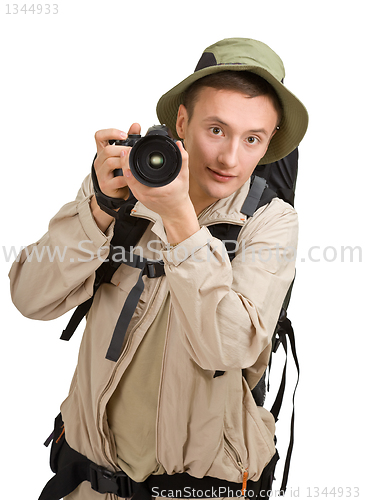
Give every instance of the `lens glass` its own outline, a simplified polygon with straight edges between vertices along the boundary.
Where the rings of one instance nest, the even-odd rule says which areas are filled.
[[[148,158],[148,163],[151,168],[155,169],[159,169],[163,167],[165,162],[165,159],[162,153],[160,152],[151,152]]]
[[[150,134],[140,139],[132,148],[129,159],[129,162],[132,173],[140,182],[148,186],[155,187],[164,186],[173,180],[179,173],[181,166],[181,154],[176,144],[169,138],[165,136]]]

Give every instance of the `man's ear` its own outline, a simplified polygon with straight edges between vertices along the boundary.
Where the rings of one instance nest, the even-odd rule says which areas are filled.
[[[178,135],[181,139],[185,139],[185,133],[186,127],[188,120],[188,116],[186,107],[182,104],[179,107],[177,116],[176,125],[176,130]]]

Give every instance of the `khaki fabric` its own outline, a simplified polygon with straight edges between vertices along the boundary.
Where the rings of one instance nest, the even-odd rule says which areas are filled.
[[[277,198],[248,219],[239,212],[249,190],[249,180],[240,190],[208,207],[199,217],[200,230],[170,251],[166,245],[166,236],[160,217],[139,203],[134,207],[133,216],[146,218],[151,221],[136,250],[146,258],[164,259],[166,276],[155,279],[144,278],[145,287],[127,331],[122,353],[116,363],[105,358],[115,325],[130,290],[138,279],[139,271],[122,263],[108,284],[102,285],[97,292],[88,316],[80,348],[78,362],[68,396],[61,406],[67,440],[70,446],[100,465],[112,470],[119,470],[116,447],[108,422],[106,408],[169,292],[171,303],[160,376],[156,420],[156,461],[169,474],[184,472],[196,477],[210,476],[241,483],[244,470],[248,469],[248,479],[257,480],[275,452],[273,437],[274,421],[267,410],[257,408],[250,390],[260,378],[268,364],[271,339],[285,295],[294,276],[296,247],[298,234],[297,214],[293,208]],[[76,200],[65,205],[51,220],[48,231],[38,242],[24,250],[10,270],[11,290],[14,303],[24,315],[35,319],[46,320],[58,317],[92,296],[95,272],[107,255],[114,228],[110,227],[105,235],[100,231],[92,216],[89,203],[94,191],[89,176],[84,182]],[[221,241],[211,236],[209,226],[216,223],[230,223],[242,226],[235,258],[231,264]],[[63,259],[27,260],[27,253],[48,248],[51,254],[56,248],[65,249]],[[75,493],[71,500],[86,500],[88,495]],[[225,371],[223,376],[214,378],[215,370]]]
[[[143,340],[139,346],[133,359],[119,383],[107,406],[107,414],[108,422],[115,440],[118,459],[118,464],[124,472],[136,482],[141,482],[154,472],[164,473],[164,470],[158,464],[156,460],[156,423],[158,394],[162,362],[162,358],[168,318],[170,299],[168,294],[155,319],[148,330]]]

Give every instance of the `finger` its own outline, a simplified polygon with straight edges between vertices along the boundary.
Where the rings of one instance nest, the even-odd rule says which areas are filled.
[[[187,159],[188,154],[183,145],[182,141],[178,140],[180,141],[176,141],[176,145],[177,145],[179,149],[183,159],[184,159],[185,156]]]
[[[104,148],[109,145],[109,140],[113,139],[114,140],[124,140],[127,138],[127,134],[125,132],[118,129],[110,128],[112,129],[106,129],[98,131],[95,134],[95,140],[97,148],[97,152],[98,152]]]
[[[181,141],[177,141],[176,143],[180,151],[182,159],[182,170],[184,170],[188,168],[188,160],[189,156],[183,145]]]
[[[123,176],[123,172],[121,168],[121,160],[120,156],[116,157],[110,157],[105,160],[98,168],[96,173],[101,191],[108,196],[119,197],[118,190],[127,186],[127,182]],[[123,154],[127,155],[130,148],[124,147],[123,146],[123,150],[128,150]],[[117,147],[118,151],[122,149],[121,147]]]
[[[103,174],[106,175],[116,168],[120,168],[119,161],[120,163],[120,153],[122,149],[129,151],[131,148],[127,146],[120,146],[108,145],[100,151],[95,160],[94,165],[97,175]]]
[[[130,146],[122,146],[116,145],[118,146],[108,144],[108,145],[103,148],[98,155],[98,164],[102,164],[104,162],[109,158],[114,157],[119,159],[122,148],[127,149],[131,149]]]
[[[130,149],[128,152],[127,148],[123,150],[122,150],[120,154],[120,161],[119,165],[122,170],[124,178],[125,178],[128,185],[129,185],[135,181],[137,182],[133,176],[133,175],[130,169],[129,162],[129,157]]]
[[[133,123],[130,127],[128,133],[128,135],[132,134],[136,134],[140,135],[141,131],[141,125],[138,123]]]
[[[119,157],[119,169],[120,167],[123,171],[123,175],[125,175],[125,171],[129,170],[129,156],[131,148],[129,148],[125,147],[121,149]],[[129,177],[129,175],[126,176]]]
[[[120,169],[120,160],[119,156],[117,157],[113,156],[115,157],[107,157],[102,163],[100,158],[99,161],[95,161],[94,165],[97,176],[99,177],[103,176],[104,177],[110,178],[114,176],[114,172],[116,169]]]
[[[119,189],[122,189],[128,185],[124,176],[118,176],[114,177],[108,181],[108,189],[111,191],[118,192]],[[119,196],[114,196],[117,197]]]

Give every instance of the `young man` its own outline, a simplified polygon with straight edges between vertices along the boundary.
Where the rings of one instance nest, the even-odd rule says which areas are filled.
[[[111,145],[108,140],[125,138],[127,134],[114,129],[99,131],[95,136],[97,147],[94,169],[101,193],[117,207],[126,203],[131,191],[138,201],[131,212],[133,216],[151,221],[135,251],[154,261],[160,252],[165,265],[165,275],[155,279],[144,278],[144,289],[129,325],[121,353],[116,363],[105,357],[119,315],[140,272],[123,263],[107,283],[98,289],[88,316],[77,367],[68,397],[61,406],[64,435],[69,446],[105,470],[101,475],[123,470],[135,483],[158,478],[163,482],[151,482],[149,494],[159,497],[178,484],[188,488],[208,478],[245,486],[247,480],[258,481],[275,454],[273,418],[269,412],[256,405],[251,393],[267,367],[271,348],[271,339],[283,301],[294,275],[294,257],[297,239],[297,217],[293,208],[277,197],[248,219],[240,210],[250,188],[250,177],[257,164],[267,164],[286,156],[298,145],[307,130],[306,108],[283,86],[284,69],[280,58],[263,43],[246,39],[227,39],[206,49],[194,73],[162,97],[157,106],[158,117],[177,139],[183,162],[179,176],[167,186],[153,188],[142,185],[132,175],[128,164],[130,148]],[[118,207],[111,216],[98,205],[90,175],[85,181],[75,201],[65,205],[51,221],[48,233],[35,245],[68,248],[63,262],[27,262],[25,255],[14,264],[10,273],[13,301],[24,315],[37,319],[53,319],[92,297],[96,269],[108,255],[110,241],[118,226]],[[88,475],[67,498],[71,500],[116,500],[122,491],[99,487]],[[210,234],[209,225],[218,223],[241,225],[235,257],[231,263],[220,241]],[[139,124],[133,124],[128,133],[140,133]],[[123,176],[114,177],[114,169],[123,168]],[[214,377],[217,370],[225,372],[223,376]],[[135,497],[145,491],[146,482]]]

